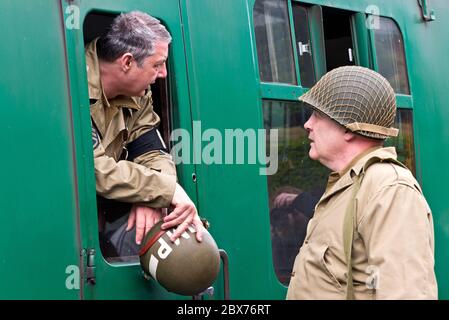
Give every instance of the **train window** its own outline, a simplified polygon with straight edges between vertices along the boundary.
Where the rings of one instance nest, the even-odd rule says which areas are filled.
[[[104,198],[97,195],[98,228],[100,248],[103,256],[109,263],[126,262],[137,263],[139,260],[137,254],[138,246],[135,245],[133,232],[126,232],[126,224],[131,206],[130,204]],[[170,112],[171,108],[169,96],[169,85],[167,79],[158,79],[156,83],[151,85],[152,97],[154,111],[160,116],[161,120],[159,128],[166,145],[168,145],[171,127],[171,116]],[[86,46],[104,33],[108,29],[116,15],[108,13],[98,12],[91,12],[86,17],[83,26],[84,38],[84,42]],[[110,155],[118,162],[116,155]]]
[[[279,138],[278,142],[279,166],[277,173],[268,177],[267,181],[268,185],[270,218],[273,263],[276,275],[282,284],[288,285],[294,261],[306,235],[308,221],[312,217],[315,205],[324,192],[330,171],[318,162],[310,159],[308,155],[310,147],[304,125],[310,116],[311,111],[297,103],[269,100],[263,100],[264,127],[268,130],[277,128]],[[398,109],[394,126],[399,129],[399,137],[386,139],[385,146],[395,146],[398,156],[398,160],[402,162],[415,174],[415,167],[412,113],[412,109]],[[267,149],[270,149],[270,142],[267,138]]]
[[[404,50],[404,46],[401,33],[396,23],[391,18],[379,17],[379,27],[374,30],[375,48],[376,52],[378,72],[388,79],[396,93],[405,94],[410,94],[405,56]]]
[[[315,72],[312,54],[312,47],[309,26],[309,20],[307,7],[297,4],[293,4],[293,14],[295,35],[296,37],[297,51],[300,73],[301,86],[310,88],[315,84],[316,80]]]
[[[297,85],[296,73],[291,36],[287,1],[271,0],[257,0],[254,7],[254,21],[259,67],[260,78],[262,82],[274,82],[292,84]]]
[[[354,65],[355,63],[350,19],[352,14],[350,12],[336,9],[323,7],[323,20],[324,36],[326,57],[327,71],[331,70],[338,67],[348,65]]]
[[[316,161],[311,160],[308,155],[309,149],[308,135],[303,126],[310,115],[310,111],[300,106],[299,103],[264,100],[263,105],[264,126],[268,130],[277,128],[279,136],[278,146],[279,154],[279,167],[277,173],[268,177],[268,184],[271,232],[273,263],[276,274],[281,283],[288,285],[294,260],[305,237],[308,222],[312,215],[316,204],[324,191],[329,170]],[[267,141],[267,148],[270,148],[269,141]]]
[[[415,157],[414,153],[414,149],[413,118],[412,110],[399,108],[397,111],[394,127],[399,129],[399,133],[398,137],[394,137],[386,140],[385,145],[388,146],[395,146],[398,156],[398,160],[405,164],[413,173],[416,177]]]

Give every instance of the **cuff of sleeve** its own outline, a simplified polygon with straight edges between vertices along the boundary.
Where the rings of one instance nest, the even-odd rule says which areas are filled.
[[[172,202],[176,186],[177,181],[177,177],[172,175],[164,174],[163,177],[164,181],[163,186],[160,190],[160,195],[152,200],[151,202],[145,204],[152,207],[161,208],[166,208],[170,206]]]

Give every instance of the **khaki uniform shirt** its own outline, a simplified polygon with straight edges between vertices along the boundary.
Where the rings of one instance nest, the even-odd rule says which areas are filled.
[[[124,202],[137,203],[154,207],[168,207],[172,200],[176,184],[176,170],[170,155],[160,151],[153,151],[143,154],[131,161],[119,160],[126,144],[134,140],[144,133],[156,127],[159,123],[160,119],[153,110],[150,89],[144,97],[130,97],[120,96],[109,100],[105,97],[101,83],[99,65],[96,50],[96,40],[87,45],[86,54],[89,94],[91,103],[90,110],[93,126],[94,159],[96,180],[96,189],[98,194],[106,198]]]
[[[352,252],[354,293],[356,299],[437,299],[437,285],[434,270],[434,235],[431,211],[417,182],[410,171],[396,164],[385,162],[377,162],[368,167],[356,197],[356,231],[354,235]],[[346,299],[347,271],[343,242],[343,223],[349,202],[353,201],[353,192],[355,176],[359,176],[368,160],[377,157],[381,159],[396,158],[395,148],[374,148],[356,158],[342,174],[334,173],[330,175],[326,191],[316,206],[314,215],[308,224],[307,235],[295,261],[286,299]]]

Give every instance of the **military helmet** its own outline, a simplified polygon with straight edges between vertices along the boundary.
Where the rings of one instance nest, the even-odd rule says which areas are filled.
[[[174,229],[168,230],[161,230],[162,220],[152,227],[145,237],[139,252],[141,266],[147,278],[152,278],[169,291],[181,295],[195,295],[204,291],[213,284],[220,270],[220,257],[217,245],[208,231],[204,230],[202,234],[202,242],[198,242],[195,235],[196,231],[193,227],[189,227],[175,242],[170,241],[169,234],[174,233]]]
[[[396,111],[396,102],[394,90],[386,79],[378,73],[374,71],[363,67],[355,66],[345,66],[334,69],[327,73],[306,93],[299,98],[300,101],[325,114],[337,122],[351,131],[367,137],[378,139],[384,139],[390,136],[398,136],[398,129],[392,128],[394,122]]]

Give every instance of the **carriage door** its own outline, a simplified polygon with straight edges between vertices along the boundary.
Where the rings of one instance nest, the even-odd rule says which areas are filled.
[[[80,253],[83,261],[81,297],[85,299],[180,299],[185,298],[168,292],[154,281],[145,279],[141,270],[138,255],[114,254],[107,250],[99,236],[99,227],[97,207],[101,205],[96,196],[93,162],[92,129],[90,118],[90,105],[87,82],[86,61],[84,53],[85,45],[103,33],[118,14],[135,10],[143,11],[159,19],[167,28],[173,38],[167,63],[168,77],[152,85],[153,107],[162,120],[159,129],[167,146],[170,145],[170,133],[175,129],[191,130],[191,118],[182,28],[178,0],[126,1],[74,1],[62,0],[62,7],[64,11],[66,35],[66,46],[69,64],[70,83],[72,110],[74,115],[75,141],[77,157],[77,172],[79,183],[82,249]],[[197,199],[195,182],[192,178],[195,172],[193,164],[183,164],[177,166],[179,180],[193,201]],[[113,207],[120,211],[120,203]]]

